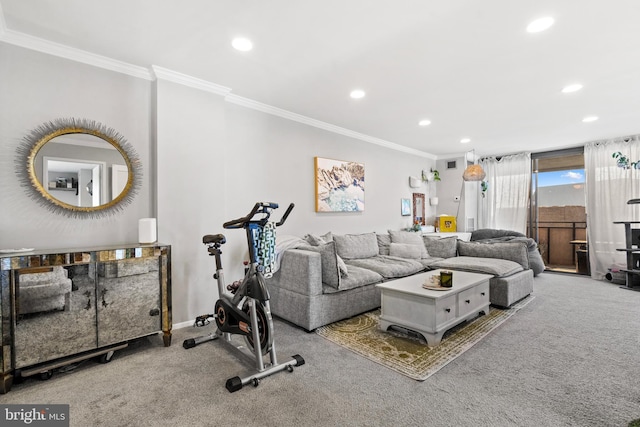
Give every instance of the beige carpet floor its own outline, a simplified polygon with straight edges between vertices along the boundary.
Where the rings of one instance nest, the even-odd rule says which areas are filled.
[[[380,309],[316,329],[317,334],[368,359],[416,380],[423,381],[454,360],[485,337],[531,301],[534,297],[530,296],[507,309],[491,308],[488,315],[481,315],[474,319],[462,323],[446,332],[440,344],[434,347],[428,347],[423,337],[415,332],[400,329],[396,330],[382,331],[379,327]]]

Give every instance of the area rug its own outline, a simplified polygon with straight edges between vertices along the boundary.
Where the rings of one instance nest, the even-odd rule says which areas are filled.
[[[317,334],[366,358],[416,380],[423,381],[465,352],[534,299],[532,295],[506,309],[491,308],[489,313],[458,325],[445,333],[440,344],[435,347],[428,347],[423,337],[416,333],[398,328],[384,332],[379,329],[380,309],[316,329]]]

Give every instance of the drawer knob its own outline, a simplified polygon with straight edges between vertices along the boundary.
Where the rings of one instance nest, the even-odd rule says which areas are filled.
[[[485,296],[485,292],[481,292],[481,296]]]
[[[468,304],[470,303],[470,300],[468,299],[464,301]]]
[[[451,312],[451,309],[450,308],[446,308],[445,310],[447,313]]]

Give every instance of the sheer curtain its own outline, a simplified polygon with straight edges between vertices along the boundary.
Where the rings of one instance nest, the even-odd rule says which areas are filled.
[[[520,154],[505,156],[498,160],[494,157],[485,158],[479,162],[487,174],[484,180],[488,182],[488,189],[483,197],[479,197],[479,216],[478,220],[479,228],[489,228],[513,230],[526,234],[526,227],[528,215],[528,208],[531,180],[531,153],[520,153]]]
[[[625,247],[624,224],[613,224],[614,221],[640,221],[640,204],[628,205],[627,200],[640,197],[640,170],[619,168],[612,153],[620,152],[628,157],[631,162],[640,161],[640,136],[587,143],[584,150],[586,189],[586,205],[591,276],[595,279],[602,279],[611,267],[626,267],[626,253],[616,250]]]

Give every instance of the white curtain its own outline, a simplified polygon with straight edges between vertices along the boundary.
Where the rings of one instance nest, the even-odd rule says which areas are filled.
[[[627,201],[634,198],[640,198],[640,170],[619,168],[612,154],[619,152],[628,157],[630,162],[640,161],[640,136],[587,143],[584,150],[586,187],[586,205],[591,276],[595,279],[602,279],[609,269],[619,267],[626,268],[626,253],[616,250],[625,247],[625,225],[613,223],[616,221],[640,221],[640,204],[628,205]]]
[[[479,228],[509,229],[526,234],[526,229],[528,214],[531,179],[531,153],[521,153],[520,154],[505,156],[498,160],[494,157],[485,158],[479,162],[486,173],[485,181],[489,184],[484,197],[479,197]]]

